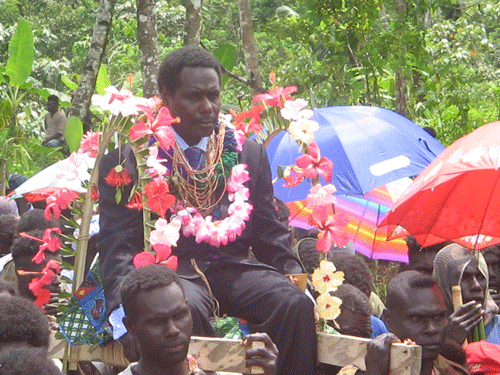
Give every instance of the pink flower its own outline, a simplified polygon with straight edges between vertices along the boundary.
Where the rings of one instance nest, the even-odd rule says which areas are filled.
[[[348,241],[348,235],[339,229],[342,228],[349,224],[349,220],[344,214],[331,214],[331,210],[325,206],[321,206],[312,211],[312,218],[315,225],[320,231],[318,235],[318,239],[316,247],[319,252],[326,253],[330,250],[332,243],[339,247],[345,246]]]
[[[160,250],[171,249],[171,247],[176,246],[178,240],[180,235],[179,234],[182,225],[182,221],[179,217],[175,217],[169,222],[163,218],[159,218],[155,223],[155,230],[152,231],[149,239],[152,246],[155,251]]]
[[[312,141],[308,146],[307,154],[301,156],[296,159],[296,165],[301,168],[305,177],[310,178],[316,178],[319,174],[323,177],[326,182],[330,183],[332,179],[332,174],[333,164],[328,158],[320,156],[320,152],[319,148],[317,144]]]
[[[70,202],[78,197],[78,193],[75,192],[66,188],[62,188],[45,199],[47,204],[44,212],[44,216],[47,221],[51,221],[51,216],[53,216],[55,220],[59,220],[62,210],[68,208]]]
[[[167,252],[156,252],[156,255],[150,252],[144,251],[135,255],[133,262],[134,266],[137,268],[151,264],[158,264],[166,266],[174,270],[174,272],[177,268],[178,262],[177,256],[171,255]]]
[[[92,96],[92,104],[98,106],[102,109],[110,112],[113,116],[121,115],[125,117],[138,114],[140,105],[147,105],[151,100],[140,97],[135,97],[131,91],[124,89],[119,91],[114,87],[110,86],[105,88],[106,94],[103,96],[96,94]]]
[[[87,132],[82,138],[80,144],[80,148],[77,153],[81,153],[88,152],[89,156],[93,158],[97,157],[99,145],[99,141],[100,137],[102,134],[102,132]]]
[[[289,100],[293,100],[289,94],[296,92],[298,90],[296,86],[281,87],[277,86],[272,90],[267,93],[257,95],[253,98],[253,102],[258,102],[263,101],[267,105],[272,107],[277,106],[281,108],[283,107],[283,102]]]
[[[289,100],[284,103],[284,107],[280,111],[282,117],[290,121],[296,121],[300,119],[308,119],[313,116],[313,111],[308,109],[304,109],[308,103],[305,99],[297,99],[295,100]]]
[[[238,164],[233,167],[230,177],[228,180],[226,189],[229,193],[233,193],[239,189],[243,188],[243,184],[250,180],[249,172],[246,170],[247,166],[246,164]]]
[[[156,119],[153,119],[153,108],[145,106],[139,106],[141,110],[147,115],[147,123],[140,122],[131,127],[130,132],[130,139],[134,140],[146,135],[153,135],[158,141],[163,149],[166,150],[170,149],[175,143],[175,136],[171,126],[172,123],[180,122],[180,119],[172,117],[170,110],[166,107],[162,107],[157,115]]]
[[[307,208],[313,209],[317,206],[322,206],[334,204],[336,203],[336,199],[333,193],[337,191],[334,185],[330,184],[324,186],[317,184],[310,189],[310,193],[307,197]]]
[[[169,172],[167,168],[161,163],[167,161],[164,159],[159,159],[158,156],[158,147],[154,146],[151,147],[149,147],[149,152],[150,156],[147,159],[146,163],[149,168],[150,166],[150,169],[148,169],[148,173],[153,176],[164,176],[168,174]]]
[[[292,187],[296,186],[301,183],[304,179],[304,174],[302,169],[297,167],[298,166],[289,166],[284,170],[283,174],[283,178],[285,182],[284,187]]]

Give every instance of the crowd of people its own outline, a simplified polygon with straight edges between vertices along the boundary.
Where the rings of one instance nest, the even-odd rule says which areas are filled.
[[[317,363],[317,318],[315,310],[317,292],[310,283],[305,292],[296,287],[292,275],[306,273],[310,276],[320,264],[320,253],[316,250],[317,232],[312,231],[292,239],[286,206],[273,196],[271,174],[264,147],[248,139],[240,150],[235,149],[234,135],[219,123],[221,69],[216,57],[198,47],[186,47],[168,54],[158,72],[158,85],[162,102],[179,121],[172,124],[176,147],[160,156],[170,167],[176,160],[187,173],[184,183],[187,190],[192,179],[211,172],[226,152],[234,155],[248,170],[248,200],[253,208],[243,231],[236,239],[218,247],[182,235],[174,250],[177,257],[177,270],[156,264],[135,268],[134,258],[144,247],[144,225],[142,211],[129,207],[126,199],[117,199],[116,189],[106,178],[116,166],[128,171],[133,182],[139,179],[137,162],[129,143],[104,155],[99,172],[99,229],[89,249],[87,270],[97,253],[106,303],[102,307],[109,319],[114,340],[121,344],[130,365],[119,368],[94,365],[92,373],[148,375],[157,374],[204,374],[188,354],[190,336],[214,336],[213,315],[241,318],[241,330],[252,332],[243,336],[246,367],[260,367],[263,374],[343,374],[364,372],[353,366],[340,367]],[[325,256],[344,276],[343,284],[332,295],[342,300],[340,316],[328,323],[332,332],[369,339],[365,372],[371,375],[389,375],[391,343],[400,341],[422,346],[421,375],[500,373],[500,362],[497,355],[500,342],[500,246],[473,252],[455,243],[447,242],[424,248],[411,236],[406,239],[410,260],[387,285],[386,296],[376,294],[369,265],[349,246],[342,248],[333,247]],[[44,218],[43,201],[30,207],[6,197],[0,197],[0,374],[60,374],[63,364],[48,358],[49,337],[57,328],[58,307],[64,303],[65,284],[57,276],[47,287],[51,297],[42,310],[32,302],[37,300],[29,283],[52,261],[62,263],[60,251],[49,252],[37,263],[33,262],[46,229],[58,228],[65,234],[64,219],[48,221]],[[210,213],[214,219],[228,217],[229,197],[222,183],[209,192]],[[58,117],[56,98],[49,98],[48,124]],[[472,343],[470,333],[478,325],[484,325],[484,340]],[[457,306],[452,296],[454,286],[460,286],[462,303]],[[123,187],[120,197],[132,196],[132,183]],[[60,131],[45,142],[61,141]],[[9,189],[15,189],[17,176],[13,176]],[[211,151],[218,148],[224,151],[218,156]],[[263,344],[254,348],[254,341]]]

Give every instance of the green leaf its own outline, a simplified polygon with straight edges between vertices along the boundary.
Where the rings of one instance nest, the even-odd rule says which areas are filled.
[[[111,85],[106,65],[101,65],[99,69],[98,75],[96,80],[95,91],[97,94],[101,95],[105,95],[105,93],[104,89]]]
[[[65,139],[68,146],[70,152],[72,153],[80,148],[80,142],[83,135],[83,126],[80,118],[75,116],[71,116],[67,121],[65,131]]]
[[[224,68],[229,71],[232,71],[236,63],[237,55],[237,51],[236,47],[232,44],[223,44],[218,48],[214,51],[214,55],[219,61]],[[229,78],[227,75],[223,75],[222,80],[222,88],[226,84]]]
[[[77,89],[78,85],[77,83],[71,80],[67,77],[62,75],[61,80],[69,89],[73,91]]]
[[[8,51],[9,56],[5,72],[10,79],[9,84],[15,87],[20,87],[24,84],[31,73],[34,57],[34,42],[31,27],[27,21],[21,20],[18,25],[16,30],[9,43]]]
[[[115,200],[117,204],[121,204],[120,203],[122,199],[122,190],[121,188],[117,188],[116,191],[115,196]]]

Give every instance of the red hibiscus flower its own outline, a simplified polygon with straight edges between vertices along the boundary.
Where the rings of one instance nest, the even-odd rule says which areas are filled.
[[[317,237],[318,239],[316,246],[317,250],[322,253],[328,253],[330,250],[333,242],[338,247],[345,246],[348,241],[348,235],[339,229],[342,228],[349,224],[349,219],[344,214],[332,214],[332,211],[325,206],[318,206],[312,213],[312,218],[315,225],[320,231]]]
[[[44,216],[47,221],[51,221],[51,216],[53,216],[55,220],[59,220],[62,210],[66,209],[72,201],[78,197],[78,193],[75,192],[66,188],[62,188],[48,197],[46,199],[46,207],[44,212]]]
[[[61,246],[61,243],[58,236],[52,236],[52,233],[61,234],[61,230],[56,227],[46,229],[43,237],[41,240],[35,237],[30,236],[25,233],[20,234],[21,236],[26,237],[37,240],[44,243],[39,246],[39,250],[31,260],[37,264],[42,263],[45,259],[45,250],[48,250],[52,252],[55,252],[59,250]]]
[[[51,298],[49,289],[44,288],[52,283],[56,277],[56,275],[60,273],[60,267],[58,263],[53,260],[49,260],[41,272],[28,272],[20,270],[17,272],[22,275],[25,274],[36,274],[43,275],[39,278],[33,278],[29,284],[28,289],[35,295],[36,299],[34,303],[41,308],[50,301]]]
[[[96,201],[98,201],[100,198],[100,194],[97,186],[96,185],[92,185],[91,188],[91,200]]]
[[[289,100],[294,100],[290,95],[298,90],[296,86],[280,87],[279,85],[272,90],[267,93],[257,95],[253,98],[253,102],[263,102],[267,105],[272,107],[277,106],[281,109],[283,106],[283,102]]]
[[[132,209],[142,210],[143,206],[142,194],[138,189],[133,195],[126,207]]]
[[[317,178],[318,174],[322,176],[327,183],[330,183],[332,179],[332,175],[333,163],[328,158],[320,156],[320,151],[318,146],[315,142],[311,142],[308,146],[307,154],[301,156],[296,159],[296,165],[301,168],[303,172],[305,177],[310,178]]]
[[[169,194],[169,188],[167,182],[162,179],[158,178],[147,184],[145,191],[145,195],[147,198],[147,204],[150,209],[164,217],[166,212],[176,200],[175,195]]]
[[[119,165],[121,164],[117,165],[109,171],[108,175],[106,176],[105,181],[110,185],[116,187],[122,187],[127,185],[131,183],[132,181],[129,173],[128,170],[121,165]]]
[[[139,109],[146,114],[147,122],[140,122],[131,127],[130,132],[130,139],[134,140],[147,135],[153,135],[158,141],[163,149],[168,150],[175,142],[175,136],[171,126],[172,123],[180,122],[180,118],[174,118],[167,107],[162,107],[158,113],[156,119],[153,118],[154,112],[154,108],[140,105],[137,105]]]
[[[89,156],[93,158],[97,157],[99,145],[99,139],[102,134],[102,132],[87,132],[82,138],[80,144],[80,149],[77,151],[80,153],[88,152]]]
[[[242,131],[246,134],[251,132],[256,133],[261,132],[262,126],[260,123],[260,115],[264,107],[257,105],[252,107],[249,111],[245,111],[238,114],[232,113],[234,120],[234,125],[236,130]],[[250,119],[248,123],[243,122],[247,119]]]

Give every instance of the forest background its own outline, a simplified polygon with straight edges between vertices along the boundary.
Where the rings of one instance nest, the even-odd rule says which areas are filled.
[[[249,0],[258,65],[262,88],[271,88],[267,75],[273,70],[280,86],[296,85],[300,89],[296,96],[308,99],[313,107],[356,104],[380,106],[397,111],[422,126],[434,126],[441,142],[446,145],[481,125],[500,119],[500,58],[498,54],[500,43],[500,5],[499,1],[417,0]],[[100,3],[107,1],[112,7],[113,16],[101,62],[111,85],[122,87],[128,76],[133,75],[134,92],[142,91],[140,52],[137,31],[137,5],[156,6],[157,43],[156,60],[185,43],[186,25],[194,4],[201,3],[198,37],[204,47],[212,51],[229,46],[234,49],[235,60],[231,66],[232,75],[242,79],[228,78],[223,91],[223,103],[239,110],[249,109],[253,93],[245,79],[250,80],[246,66],[239,9],[243,0],[234,1],[218,0],[190,1],[116,0],[1,0],[0,5],[0,115],[4,120],[0,125],[1,158],[6,160],[5,173],[20,173],[30,176],[62,157],[61,153],[40,146],[46,97],[52,93],[59,95],[66,112],[70,112],[72,94],[79,82],[88,53]],[[34,61],[28,85],[12,90],[5,72],[8,57],[8,45],[21,19],[28,21],[34,37]]]

